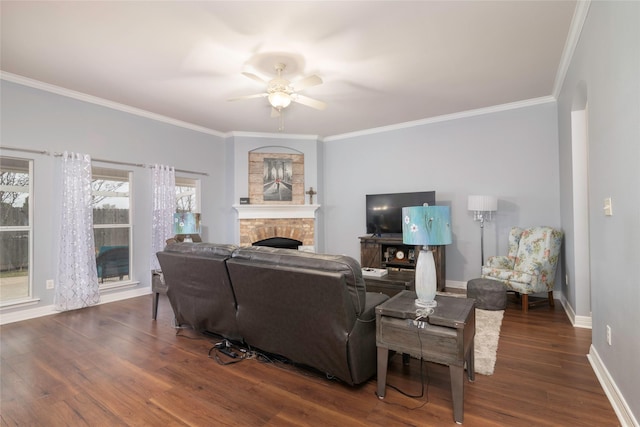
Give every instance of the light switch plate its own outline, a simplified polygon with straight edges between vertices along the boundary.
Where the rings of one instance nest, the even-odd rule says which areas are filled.
[[[604,208],[603,206],[605,216],[611,216],[613,215],[612,210],[612,201],[610,197],[604,199]]]

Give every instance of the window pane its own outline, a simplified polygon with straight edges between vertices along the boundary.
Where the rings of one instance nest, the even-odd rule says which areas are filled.
[[[0,226],[29,226],[29,161],[25,160],[2,157],[0,160]]]
[[[103,207],[93,208],[93,224],[129,224],[129,209],[118,208],[113,205],[109,205]],[[126,201],[128,204],[128,197]]]
[[[108,282],[113,283],[131,279],[130,262],[130,244],[131,240],[130,213],[130,171],[92,166],[92,193],[94,236],[97,272],[100,283]]]
[[[129,210],[130,206],[129,189],[128,172],[102,168],[92,168],[93,177],[92,184],[92,200],[94,220],[94,224],[129,224]],[[112,176],[108,177],[107,172],[112,171]]]
[[[130,279],[129,235],[129,228],[98,228],[94,230],[94,235],[96,251],[96,260],[98,276],[101,283],[113,281],[117,281]]]
[[[11,299],[24,298],[29,296],[29,231],[0,231],[0,300],[5,301]]]
[[[183,177],[176,177],[175,189],[176,191],[176,213],[198,213],[197,196],[197,180]]]
[[[176,186],[176,212],[181,213],[196,212],[196,202],[195,187],[190,187]]]

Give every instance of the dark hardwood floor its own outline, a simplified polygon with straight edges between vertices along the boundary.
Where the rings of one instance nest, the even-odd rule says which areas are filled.
[[[1,384],[0,409],[2,426],[116,426],[120,425],[185,426],[249,425],[254,426],[432,426],[453,425],[449,376],[447,367],[424,363],[425,395],[421,398],[411,398],[389,388],[385,400],[377,399],[375,378],[360,386],[350,387],[316,373],[283,363],[248,359],[224,367],[207,355],[216,340],[184,329],[177,334],[172,325],[172,313],[166,297],[161,296],[158,321],[151,321],[151,299],[151,295],[1,326]],[[586,358],[591,339],[591,330],[572,328],[559,303],[554,310],[544,306],[531,309],[526,315],[511,301],[502,324],[495,374],[491,376],[476,375],[476,382],[465,384],[465,426],[619,426],[615,414]],[[416,360],[403,367],[401,357],[397,354],[391,361],[388,382],[409,394],[421,394],[420,363]]]

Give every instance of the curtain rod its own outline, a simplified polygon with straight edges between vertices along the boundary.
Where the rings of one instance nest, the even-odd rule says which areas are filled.
[[[50,154],[48,151],[44,150],[37,150],[21,148],[18,147],[0,146],[0,149],[7,150],[15,151],[19,151],[28,153],[43,154],[49,155]]]
[[[92,158],[92,161],[111,164],[129,166],[139,167],[146,168],[151,168],[154,166],[140,163],[135,163],[116,161],[108,160],[104,159]],[[174,168],[176,172],[186,173],[207,176],[210,174],[203,172],[193,171]],[[56,152],[52,155],[59,157],[64,154]]]
[[[14,151],[18,151],[28,153],[51,155],[55,157],[61,157],[63,153],[54,152],[53,154],[46,150],[36,150],[17,147],[4,146],[0,146],[0,149]],[[93,161],[104,163],[119,165],[149,168],[153,167],[152,165],[148,165],[140,163],[134,163],[115,161],[103,159],[92,158]],[[176,172],[194,174],[196,175],[209,176],[209,173],[187,170],[174,168]]]
[[[95,158],[91,158],[92,161],[111,164],[129,166],[140,167],[144,168],[148,166],[147,165],[138,163],[134,163],[115,161],[108,160]],[[63,156],[63,153],[57,153],[58,152],[54,153],[54,157],[59,157]]]
[[[135,163],[116,161],[108,160],[104,159],[92,158],[93,161],[104,163],[119,165],[139,167],[147,168],[151,168],[154,166],[140,163]],[[201,175],[205,176],[209,176],[209,173],[202,172],[192,171],[174,168],[175,172],[187,173]],[[59,153],[55,152],[54,156],[58,157],[63,155],[63,153]]]

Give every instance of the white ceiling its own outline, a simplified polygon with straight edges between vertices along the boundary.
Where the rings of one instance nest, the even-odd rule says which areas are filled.
[[[267,77],[278,57],[286,59],[290,80],[317,73],[325,82],[300,93],[328,103],[323,112],[295,103],[285,111],[284,133],[331,136],[554,95],[552,94],[577,1],[309,1],[289,2],[203,1],[76,2],[49,1],[1,1],[1,70],[5,72],[221,132],[238,131],[276,133],[279,120],[271,118],[267,98],[228,102],[228,98],[264,92],[265,86],[240,74],[245,70]]]

